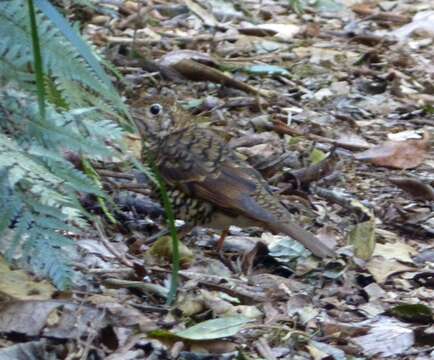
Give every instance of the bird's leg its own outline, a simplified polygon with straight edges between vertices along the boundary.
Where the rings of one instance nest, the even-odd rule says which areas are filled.
[[[224,241],[229,233],[229,229],[227,226],[221,233],[219,240],[217,242],[217,246],[218,256],[220,260],[225,265],[233,272],[236,272],[232,263],[230,259],[226,257],[223,251],[223,249]]]
[[[220,256],[223,252],[223,249],[224,241],[228,235],[229,233],[229,229],[227,226],[221,233],[220,237],[217,242],[217,249]]]

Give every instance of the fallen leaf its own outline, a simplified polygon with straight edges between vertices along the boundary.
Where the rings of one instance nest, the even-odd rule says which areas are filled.
[[[348,240],[349,244],[353,245],[354,251],[355,256],[361,259],[365,260],[369,260],[373,253],[376,245],[375,242],[375,218],[373,217],[367,221],[356,224],[356,225],[348,235]]]
[[[28,336],[34,336],[39,335],[46,323],[49,315],[53,310],[64,305],[64,302],[58,301],[50,301],[29,300],[25,301],[11,301],[6,303],[2,303],[2,306],[0,310],[0,333],[16,333],[25,334]]]
[[[55,290],[55,289],[48,281],[35,281],[25,272],[21,270],[11,270],[5,261],[3,257],[0,257],[0,293],[1,293],[17,300],[43,300],[50,299]]]
[[[389,181],[411,195],[414,199],[419,200],[434,200],[434,189],[428,184],[424,183],[418,179],[407,177],[394,177],[389,179]]]
[[[324,226],[317,232],[317,236],[321,243],[323,243],[332,249],[336,248],[337,244],[337,235],[335,230],[330,226]]]
[[[418,253],[411,246],[406,244],[402,242],[394,242],[396,243],[377,244],[377,245],[374,251],[373,256],[381,256],[387,259],[394,259],[399,260],[405,262],[412,263],[411,255],[415,255]]]
[[[393,259],[386,259],[382,257],[374,257],[368,262],[367,267],[368,270],[373,276],[376,281],[381,284],[385,282],[389,276],[397,273],[409,271],[416,271],[416,269],[403,264]]]
[[[208,10],[204,8],[193,0],[184,0],[185,5],[196,15],[203,21],[205,25],[212,27],[216,26],[218,23],[213,14]]]
[[[208,54],[197,51],[191,50],[175,50],[167,53],[161,57],[158,61],[158,65],[165,67],[170,67],[178,63],[183,60],[193,60],[197,62],[211,66],[217,66],[217,61]]]
[[[269,96],[273,93],[269,90],[258,89],[244,82],[238,80],[215,68],[191,59],[185,58],[171,65],[169,69],[178,73],[180,78],[184,78],[193,81],[208,81],[241,90],[247,93],[255,94],[265,96]]]
[[[11,346],[3,346],[0,350],[0,358],[5,360],[10,359],[23,359],[33,357],[31,358],[47,359],[52,358],[52,349],[47,343],[46,339],[40,339],[42,340],[34,341],[20,342],[15,345]]]
[[[303,245],[287,236],[279,235],[275,235],[268,233],[263,233],[261,238],[267,245],[269,249],[269,255],[277,259],[277,261],[285,263],[289,262],[299,257],[306,257],[309,253],[309,251],[305,249]]]
[[[401,169],[407,169],[414,168],[421,164],[424,160],[427,152],[430,146],[429,141],[430,138],[428,132],[425,132],[423,139],[419,140],[393,141],[388,141],[381,145],[372,148],[354,155],[357,160],[362,160],[369,161],[375,165],[380,166]]]
[[[374,318],[385,312],[384,303],[381,301],[376,300],[372,300],[367,303],[359,305],[358,307],[358,311],[371,318]]]
[[[306,346],[314,360],[318,360],[328,358],[332,358],[336,360],[346,360],[347,357],[344,351],[336,347],[323,342],[320,342],[311,340],[307,346]]]
[[[401,132],[393,133],[389,133],[387,136],[388,139],[392,141],[404,141],[412,139],[419,139],[421,138],[421,134],[416,130],[406,130]]]
[[[317,164],[326,158],[327,156],[324,152],[316,148],[314,148],[309,155],[309,159],[311,164]]]
[[[401,354],[413,346],[415,340],[413,330],[408,328],[406,324],[393,319],[391,319],[384,317],[379,317],[376,321],[367,335],[360,336],[352,339],[353,342],[360,346],[363,350],[364,355],[371,356],[375,356],[382,355],[381,359],[387,356],[392,356],[396,354]]]
[[[214,356],[218,356],[218,354],[222,354],[229,353],[233,352],[237,350],[238,344],[234,342],[225,339],[221,340],[214,340],[200,341],[191,343],[190,351],[193,353],[203,353],[207,354],[211,353]]]
[[[371,143],[370,145],[364,138],[359,135],[354,133],[346,132],[347,133],[340,134],[336,142],[338,146],[342,146],[351,147],[352,149],[363,150],[371,147]]]
[[[195,340],[208,340],[215,339],[232,336],[238,333],[247,323],[251,322],[251,320],[242,316],[236,316],[234,317],[227,317],[209,320],[199,323],[189,328],[174,333],[174,335],[184,339]]]
[[[255,65],[252,65],[244,68],[243,70],[248,73],[255,75],[272,75],[289,76],[290,74],[288,70],[280,66],[264,64],[259,64]]]
[[[384,297],[386,295],[386,291],[381,288],[377,283],[373,282],[372,283],[364,287],[363,289],[366,293],[371,301],[380,298]]]
[[[172,251],[173,247],[172,240],[170,236],[163,236],[156,241],[151,247],[146,254],[157,259],[163,259],[167,261],[171,261],[172,257]],[[186,245],[179,241],[179,250],[178,248],[180,259],[180,263],[182,267],[188,267],[193,262],[194,258],[194,254]]]
[[[302,324],[305,324],[314,318],[319,314],[319,309],[312,304],[312,300],[309,296],[302,294],[296,294],[289,299],[287,303],[287,312],[289,316],[297,315],[299,318]]]
[[[306,347],[314,360],[321,360],[329,357],[329,354],[323,351],[312,345],[306,345]]]
[[[264,36],[268,35],[273,36],[281,40],[286,41],[292,40],[295,35],[300,32],[301,29],[299,25],[291,24],[265,23],[265,24],[254,25],[250,25],[246,27],[239,29],[240,33],[251,35],[260,36]]]
[[[423,304],[400,304],[388,310],[386,314],[394,316],[400,320],[406,322],[424,324],[429,324],[433,322],[433,313],[431,309],[427,306]]]

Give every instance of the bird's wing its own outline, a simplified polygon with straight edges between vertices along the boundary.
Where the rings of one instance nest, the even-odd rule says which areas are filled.
[[[159,152],[157,156],[158,167],[161,174],[168,183],[195,197],[211,203],[217,207],[232,213],[241,214],[264,225],[271,230],[289,235],[296,239],[318,256],[323,257],[332,255],[331,250],[311,233],[291,222],[291,215],[283,205],[273,195],[261,175],[251,166],[238,158],[234,152],[227,147],[223,140],[206,130],[196,128],[194,134],[175,134],[166,138],[164,146],[159,146]]]
[[[199,128],[194,128],[193,133],[187,134],[182,132],[168,136],[158,148],[159,152],[156,156],[159,170],[164,179],[172,185],[179,187],[192,196],[209,202],[222,209],[234,210],[260,222],[278,221],[275,215],[288,218],[290,213],[274,198],[260,174],[252,167],[238,158],[234,152],[227,147],[223,140],[208,130]],[[274,206],[279,211],[272,215],[269,209]]]

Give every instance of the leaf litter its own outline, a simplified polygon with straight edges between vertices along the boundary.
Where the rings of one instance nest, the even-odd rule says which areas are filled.
[[[347,0],[336,3],[295,1],[170,1],[147,2],[124,1],[101,3],[91,10],[78,6],[67,9],[72,18],[85,14],[84,32],[126,78],[120,89],[129,103],[148,95],[162,94],[174,96],[203,124],[219,132],[241,155],[262,173],[300,223],[336,246],[337,258],[319,262],[290,238],[266,233],[261,229],[230,228],[222,257],[214,250],[220,234],[208,229],[196,228],[182,240],[184,257],[178,301],[171,308],[165,305],[169,281],[171,247],[164,244],[165,225],[160,206],[151,200],[150,182],[123,161],[95,165],[105,187],[115,197],[118,207],[112,209],[120,223],[115,226],[101,216],[104,226],[78,240],[79,254],[74,263],[82,275],[69,293],[56,293],[45,283],[5,267],[1,283],[0,329],[3,335],[0,357],[18,358],[23,351],[34,351],[44,358],[142,359],[147,358],[194,358],[339,359],[362,358],[429,359],[434,356],[433,327],[434,290],[433,279],[434,219],[432,189],[434,182],[432,140],[434,125],[432,18],[434,5],[427,0],[359,3]],[[98,214],[98,203],[83,196],[83,204]],[[133,136],[127,137],[131,151],[137,153],[139,141]],[[18,279],[15,291],[10,291],[12,279]]]

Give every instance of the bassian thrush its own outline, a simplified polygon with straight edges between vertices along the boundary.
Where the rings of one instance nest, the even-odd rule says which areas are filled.
[[[291,221],[291,214],[272,193],[268,185],[259,172],[238,156],[234,151],[229,148],[224,140],[212,130],[197,126],[191,115],[176,107],[176,101],[166,98],[140,99],[140,106],[133,116],[141,136],[147,144],[148,150],[152,152],[156,166],[167,185],[176,217],[185,221],[191,225],[200,225],[217,229],[227,229],[231,224],[242,227],[253,226],[260,226],[273,232],[286,234],[300,242],[314,254],[319,257],[333,256],[333,251],[311,233]]]

